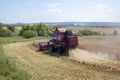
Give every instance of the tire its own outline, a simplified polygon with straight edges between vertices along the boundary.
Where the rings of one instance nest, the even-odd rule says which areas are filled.
[[[56,47],[55,49],[53,45],[50,45],[50,52],[56,52],[57,51]]]
[[[62,47],[58,49],[58,53],[62,56],[69,56],[69,48],[64,48]]]
[[[57,52],[61,55],[63,55],[63,52],[61,47],[59,48],[58,48]]]
[[[65,51],[65,56],[69,56],[69,48],[66,48]]]

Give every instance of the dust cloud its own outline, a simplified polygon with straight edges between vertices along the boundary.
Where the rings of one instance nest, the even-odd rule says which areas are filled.
[[[99,62],[112,61],[119,61],[117,57],[117,55],[115,55],[107,53],[103,53],[97,52],[99,53],[92,52],[85,50],[77,48],[75,49],[73,49],[69,51],[70,57],[71,58],[81,62]]]

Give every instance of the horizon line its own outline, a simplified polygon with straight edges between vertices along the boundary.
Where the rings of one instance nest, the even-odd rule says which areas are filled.
[[[58,21],[58,22],[55,22],[53,21],[53,22],[15,22],[15,23],[2,23],[2,24],[35,24],[35,23],[66,23],[69,22],[69,23],[120,23],[120,22],[117,22],[117,21],[104,21],[102,22],[102,21]],[[0,23],[1,23],[1,22]]]

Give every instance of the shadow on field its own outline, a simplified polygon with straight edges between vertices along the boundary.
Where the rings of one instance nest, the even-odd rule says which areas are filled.
[[[42,51],[42,53],[46,54],[51,56],[60,57],[60,54],[56,52],[51,52],[48,50],[46,51]]]

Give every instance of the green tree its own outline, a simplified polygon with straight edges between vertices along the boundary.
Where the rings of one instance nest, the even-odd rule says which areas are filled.
[[[4,29],[3,28],[3,26],[1,22],[0,24],[0,30]]]
[[[32,30],[26,30],[23,34],[24,39],[25,38],[29,38],[36,37],[37,36],[37,32]]]
[[[23,24],[22,29],[19,34],[19,36],[22,36],[24,32],[24,31],[29,30],[30,25],[29,27],[29,25],[24,25]]]
[[[23,25],[22,28],[23,31],[31,29],[30,28],[30,26],[28,25]]]
[[[93,31],[88,29],[84,29],[86,30],[81,30],[77,33],[79,37],[80,36],[84,36],[97,35],[101,35],[100,32]]]
[[[41,23],[37,24],[34,24],[33,27],[35,27],[37,32],[39,36],[45,36],[46,35],[46,31],[47,27],[45,24]]]
[[[6,29],[2,29],[1,32],[0,36],[3,37],[9,37],[13,36],[13,34],[10,30]]]
[[[4,24],[0,23],[0,37],[9,37],[13,36],[13,33],[9,30],[7,29],[3,29],[3,25]]]
[[[1,22],[0,25],[0,36],[2,34],[3,26]]]
[[[7,26],[7,29],[11,30],[9,31],[15,32],[15,26]]]
[[[28,30],[32,30],[37,32],[37,35],[42,36],[50,36],[51,35],[54,28],[53,27],[49,27],[46,25],[42,23],[37,23],[39,24],[35,24],[31,26],[27,25],[22,26],[22,30],[20,32],[21,37],[25,31]]]

